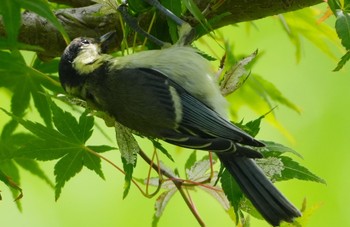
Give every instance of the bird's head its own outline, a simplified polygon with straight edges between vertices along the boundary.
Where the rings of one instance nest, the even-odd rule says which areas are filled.
[[[78,87],[84,82],[86,77],[87,77],[102,65],[108,59],[108,55],[104,55],[104,52],[107,51],[108,47],[115,32],[109,32],[98,39],[83,37],[79,37],[74,39],[65,49],[60,61],[59,68],[59,77],[62,85],[65,90],[69,93],[74,94],[73,90]]]

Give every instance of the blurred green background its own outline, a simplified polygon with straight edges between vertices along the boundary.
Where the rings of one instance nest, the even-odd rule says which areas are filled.
[[[275,84],[285,96],[299,106],[303,113],[298,114],[280,105],[275,111],[277,118],[295,139],[287,139],[282,133],[265,121],[257,138],[279,142],[294,149],[303,155],[304,160],[299,161],[313,172],[327,181],[327,185],[295,180],[277,183],[277,186],[300,208],[304,198],[307,198],[307,208],[316,208],[309,220],[308,225],[313,227],[334,226],[350,226],[349,206],[350,202],[349,190],[350,182],[348,175],[350,171],[350,120],[350,76],[348,64],[341,72],[335,73],[331,71],[336,65],[337,61],[327,56],[307,40],[302,39],[302,58],[298,64],[295,55],[295,48],[277,20],[269,18],[257,21],[248,33],[244,24],[226,27],[223,32],[225,39],[233,41],[235,54],[250,54],[257,48],[264,53],[252,70]],[[151,226],[155,199],[145,199],[134,186],[125,201],[122,197],[124,176],[108,165],[103,163],[106,181],[102,181],[92,172],[86,169],[66,184],[58,201],[54,202],[54,191],[42,181],[23,171],[21,185],[24,190],[24,196],[21,201],[23,206],[23,213],[19,212],[7,187],[0,183],[0,188],[3,198],[0,204],[0,216],[1,226],[33,226],[37,227],[56,226]],[[216,201],[203,192],[193,193],[193,198],[202,217],[208,226],[233,226],[232,221]],[[177,193],[160,219],[159,226],[197,226],[197,223],[180,197]],[[249,108],[244,108],[239,111],[239,119],[251,120],[257,117]],[[174,152],[173,157],[180,162],[186,160],[189,154],[185,152]],[[140,161],[135,176],[144,177],[146,166]],[[53,179],[53,163],[43,163],[44,168]],[[118,151],[107,154],[109,158],[119,163]],[[268,226],[264,221],[252,220],[252,226]],[[97,144],[110,143],[101,136],[96,135]],[[1,111],[0,118],[1,126],[8,120]],[[8,99],[1,98],[1,106],[9,107]],[[113,131],[108,129],[109,133],[113,139]],[[334,50],[340,58],[340,50]],[[148,143],[144,146],[151,148]]]

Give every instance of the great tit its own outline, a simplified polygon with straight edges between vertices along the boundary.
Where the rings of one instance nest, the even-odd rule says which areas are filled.
[[[165,49],[145,51],[121,57],[115,57],[101,52],[101,45],[107,40],[109,35],[104,35],[100,41],[90,38],[76,38],[67,46],[61,58],[59,66],[59,76],[61,84],[66,92],[84,100],[95,108],[104,111],[121,124],[146,137],[157,138],[182,147],[215,152],[221,162],[233,177],[240,187],[242,191],[266,220],[273,226],[278,226],[281,221],[292,222],[295,217],[301,216],[300,211],[291,204],[275,187],[258,166],[254,160],[263,156],[252,148],[265,146],[229,121],[227,115],[227,104],[213,79],[213,74],[209,62],[204,58],[192,47],[175,45]]]

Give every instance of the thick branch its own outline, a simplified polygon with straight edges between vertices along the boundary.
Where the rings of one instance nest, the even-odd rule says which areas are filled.
[[[224,13],[230,13],[221,20],[212,26],[216,29],[223,26],[240,22],[254,20],[269,16],[296,10],[324,2],[323,0],[252,0],[248,1],[236,0],[228,0],[216,1],[223,3],[214,5],[208,5],[211,0],[196,0],[197,4],[201,10],[205,11],[207,19],[211,19]],[[78,8],[65,9],[57,10],[55,13],[58,19],[62,24],[71,38],[82,36],[97,37],[109,31],[117,29],[118,37],[122,37],[119,19],[117,12],[106,13],[101,11],[102,6],[98,4],[89,6]],[[37,15],[30,12],[24,12],[22,15],[22,24],[19,37],[20,41],[27,44],[41,46],[45,51],[40,53],[41,59],[51,59],[49,58],[60,56],[66,45],[57,29],[49,22],[45,19]],[[165,31],[167,31],[167,24],[163,17],[158,17],[152,30],[153,34],[162,40],[169,41],[169,37]],[[148,12],[140,16],[140,24],[146,28],[148,27],[152,12]],[[6,36],[3,25],[0,20],[0,36]],[[193,25],[197,23],[190,17],[183,18]]]
[[[209,10],[209,13],[206,17],[210,19],[214,17],[215,15],[219,15],[226,12],[230,12],[231,13],[215,26],[217,27],[221,27],[226,25],[240,22],[247,21],[255,20],[270,16],[288,12],[297,10],[319,4],[325,1],[323,0],[251,0],[247,1],[237,0],[224,0],[222,4],[215,10]],[[205,9],[208,5],[208,1],[196,0],[196,4],[198,5],[200,9]]]

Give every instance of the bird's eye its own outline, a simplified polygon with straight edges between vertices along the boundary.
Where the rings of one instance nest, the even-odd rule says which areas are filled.
[[[84,39],[80,42],[84,45],[87,45],[91,43],[86,39]]]

